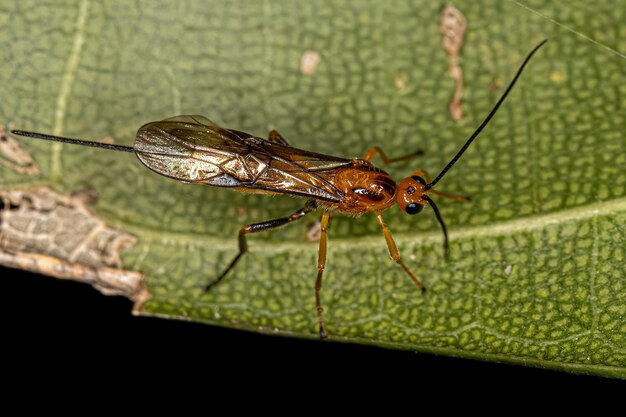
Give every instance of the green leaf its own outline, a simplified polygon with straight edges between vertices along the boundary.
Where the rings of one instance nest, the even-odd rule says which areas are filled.
[[[346,157],[359,156],[376,144],[392,156],[423,148],[425,157],[388,170],[398,180],[420,167],[436,175],[487,114],[529,50],[546,36],[551,42],[536,55],[500,112],[439,186],[442,191],[473,196],[471,205],[437,199],[451,233],[451,261],[442,260],[441,234],[431,210],[410,218],[394,207],[384,216],[408,265],[430,290],[423,296],[389,256],[374,216],[333,217],[322,297],[329,339],[626,378],[626,143],[624,139],[625,67],[624,5],[609,1],[560,3],[480,1],[456,3],[470,25],[460,57],[465,82],[464,119],[454,123],[447,110],[454,86],[438,29],[440,5],[429,1],[296,1],[248,2],[212,1],[189,3],[138,1],[107,3],[84,0],[49,3],[13,2],[0,4],[1,121],[13,127],[96,140],[109,137],[129,146],[139,125],[178,114],[202,114],[225,126],[262,136],[275,128],[295,147]],[[179,184],[146,170],[134,156],[66,145],[19,141],[41,166],[41,176],[22,175],[6,166],[0,167],[2,190],[45,184],[65,193],[92,187],[100,196],[94,211],[114,226],[138,237],[138,243],[123,255],[124,268],[146,272],[151,296],[144,314],[187,319],[262,332],[317,338],[314,293],[317,245],[306,241],[307,221],[248,239],[251,251],[223,283],[205,296],[201,288],[225,267],[237,250],[236,235],[240,225],[285,216],[304,203],[284,196],[243,195],[229,190]],[[322,59],[312,76],[300,72],[300,59],[306,51],[317,51]]]

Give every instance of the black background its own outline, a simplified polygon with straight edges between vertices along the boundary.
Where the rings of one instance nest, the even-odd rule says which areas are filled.
[[[131,316],[131,302],[124,298],[103,296],[88,285],[54,279],[12,269],[0,268],[2,280],[2,316],[4,324],[2,343],[5,357],[4,376],[11,370],[22,378],[26,375],[72,375],[87,383],[104,375],[135,379],[143,385],[161,381],[165,373],[169,384],[191,384],[190,377],[199,377],[237,389],[240,384],[250,385],[260,389],[277,381],[288,384],[313,383],[321,388],[348,384],[397,385],[417,394],[421,387],[454,384],[470,387],[476,384],[507,384],[522,383],[575,386],[606,387],[623,382],[600,377],[577,375],[528,367],[500,364],[354,345],[277,337],[186,322]]]

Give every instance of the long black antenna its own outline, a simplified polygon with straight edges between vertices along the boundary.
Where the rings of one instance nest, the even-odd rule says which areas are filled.
[[[544,39],[530,52],[518,70],[515,76],[499,100],[486,118],[482,123],[470,137],[455,156],[437,176],[434,180],[425,186],[427,190],[433,187],[448,171],[458,160],[493,117],[512,89],[522,72],[524,68],[531,58],[536,52],[539,49],[548,41],[548,39]]]
[[[92,147],[101,148],[109,150],[135,153],[134,147],[120,145],[116,145],[90,141],[61,137],[38,133],[18,130],[12,130],[11,133],[16,135],[33,138],[51,141],[55,141],[65,143],[75,144]]]
[[[439,210],[432,199],[431,199],[426,195],[422,196],[431,206],[442,229],[444,237],[443,245],[444,255],[445,260],[449,260],[449,240],[446,226],[440,213]]]

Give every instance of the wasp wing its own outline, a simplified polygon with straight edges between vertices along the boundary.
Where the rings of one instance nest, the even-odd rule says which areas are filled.
[[[350,160],[306,151],[272,142],[241,132],[224,128],[201,116],[178,116],[161,121],[149,123],[141,127],[138,131],[134,149],[140,161],[150,169],[162,175],[185,182],[206,184],[223,187],[234,187],[255,192],[269,192],[293,194],[336,202],[343,198],[342,193],[334,187],[329,180],[337,169],[351,164]]]

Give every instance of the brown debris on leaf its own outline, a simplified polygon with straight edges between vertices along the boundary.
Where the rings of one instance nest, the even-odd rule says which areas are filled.
[[[312,222],[307,225],[307,231],[306,235],[307,241],[312,242],[316,242],[320,240],[322,228],[321,230],[321,223],[319,220],[315,220],[317,221]]]
[[[456,83],[453,97],[449,107],[450,114],[453,120],[458,121],[463,117],[463,111],[461,105],[463,94],[463,75],[461,66],[459,64],[459,56],[467,26],[467,21],[461,12],[452,5],[446,5],[442,11],[440,21],[440,31],[443,36],[443,46],[450,58],[449,73]]]
[[[92,204],[97,197],[93,191],[80,192],[68,196],[57,193],[45,187],[26,190],[0,190],[0,264],[52,276],[57,278],[74,280],[91,284],[104,294],[126,296],[134,302],[133,313],[138,314],[149,296],[144,274],[122,269],[120,252],[136,243],[136,238],[122,231],[111,228],[89,211],[86,204]]]
[[[0,123],[0,164],[7,166],[20,174],[31,175],[37,175],[40,173],[40,169],[30,155],[25,150],[21,148],[18,142],[13,138],[5,133],[5,126]]]
[[[320,63],[321,63],[322,57],[320,53],[316,51],[306,51],[301,55],[300,66],[300,72],[304,75],[308,76],[312,76],[315,72]]]

